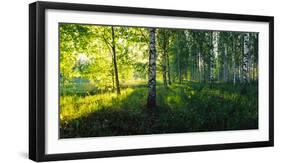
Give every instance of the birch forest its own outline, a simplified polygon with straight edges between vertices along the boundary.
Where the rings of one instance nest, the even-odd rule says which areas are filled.
[[[133,135],[215,131],[258,129],[258,33],[248,32],[215,31],[205,30],[181,29],[148,28],[136,27],[69,24],[60,23],[59,28],[59,78],[60,138],[89,137]]]

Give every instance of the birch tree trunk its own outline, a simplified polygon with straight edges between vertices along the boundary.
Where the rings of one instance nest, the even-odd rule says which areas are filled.
[[[198,50],[198,73],[199,79],[198,77],[200,84],[201,82],[201,53],[199,48]]]
[[[239,63],[238,68],[238,82],[240,82],[241,76],[241,72],[240,69],[241,71],[240,65]]]
[[[180,51],[178,48],[177,53],[177,62],[178,66],[179,80],[180,85],[182,82],[182,71],[181,66],[180,55]]]
[[[244,36],[242,35],[240,35],[238,36],[239,40],[239,51],[242,55],[239,60],[238,71],[238,75],[239,83],[243,83],[243,57],[244,53],[243,55],[244,51]]]
[[[112,91],[115,91],[115,77],[114,72],[115,74],[114,69],[113,67],[111,71],[112,79]],[[112,56],[112,65],[114,63],[113,58]]]
[[[251,77],[252,75],[252,81],[255,81],[255,66],[256,68],[255,61],[255,57],[253,54],[252,59],[253,60],[252,67],[252,72]]]
[[[249,47],[249,33],[245,33],[247,34],[244,34],[243,47],[244,45],[243,54],[243,58],[242,62],[243,60],[242,67],[243,83],[247,83],[249,82],[248,79],[248,63]]]
[[[212,48],[210,50],[210,77],[209,81],[210,79],[211,87],[212,87],[214,79],[214,70],[215,64],[214,66],[215,62],[214,64],[215,60],[215,55],[217,52],[217,39],[216,41],[217,32],[212,32],[210,43],[212,44]]]
[[[224,78],[224,82],[227,82],[228,81],[227,74],[228,76],[227,71],[227,46],[225,42],[224,46],[224,50],[223,63],[223,70]]]
[[[236,51],[236,44],[234,36],[233,35],[234,40],[233,38],[232,51],[232,57],[233,69],[232,67],[233,73],[233,83],[235,86],[236,82],[236,63],[235,59]]]
[[[194,66],[195,68],[195,60],[193,55],[192,54],[191,59],[192,63],[191,61],[192,68],[191,66],[191,76],[190,77],[193,82],[195,79],[194,75],[195,77],[195,71],[194,73],[195,69]]]
[[[167,53],[167,66],[168,80],[168,84],[171,85],[171,81],[170,70],[169,55],[169,53]]]
[[[149,31],[149,41],[150,39],[149,48],[149,55],[148,80],[148,92],[147,107],[155,107],[156,105],[156,61],[157,55],[156,57],[155,39],[155,33],[156,29],[154,28],[150,28]]]
[[[247,68],[248,76],[247,74],[248,79],[247,79],[249,83],[251,81],[251,77],[250,73],[252,68],[252,60],[251,49],[250,51],[251,47],[251,44],[249,40],[249,45],[248,46],[249,50],[248,55],[248,63]]]
[[[116,57],[115,41],[115,37],[114,28],[112,25],[111,29],[112,39],[112,48],[111,46],[112,50],[113,58],[114,70],[115,74],[116,86],[117,95],[120,95],[121,94],[120,89],[119,79],[118,72]]]

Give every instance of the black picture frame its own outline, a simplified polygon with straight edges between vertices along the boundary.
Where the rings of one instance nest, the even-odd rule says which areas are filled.
[[[29,159],[36,161],[52,161],[59,160],[82,159],[90,158],[111,157],[122,156],[143,155],[152,154],[171,153],[197,151],[219,150],[226,149],[247,148],[258,147],[266,147],[274,145],[274,116],[273,112],[274,96],[274,46],[274,18],[269,16],[245,15],[220,13],[200,12],[157,9],[145,8],[124,7],[110,6],[65,3],[47,2],[35,2],[29,5]],[[206,145],[184,146],[161,147],[145,149],[141,149],[106,151],[91,152],[91,151],[81,153],[47,154],[45,152],[45,103],[46,105],[45,96],[45,31],[45,11],[48,9],[76,11],[89,11],[115,13],[149,15],[172,16],[181,17],[204,18],[210,19],[233,20],[264,22],[269,22],[269,83],[268,87],[269,95],[269,140],[265,141],[240,143],[218,144]]]

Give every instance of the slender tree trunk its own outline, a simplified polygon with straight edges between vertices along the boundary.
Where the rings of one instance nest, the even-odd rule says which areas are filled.
[[[112,48],[113,58],[114,70],[115,74],[116,86],[117,95],[120,95],[121,94],[120,89],[119,79],[118,75],[118,71],[116,57],[115,41],[114,27],[112,26],[111,25],[112,39]]]
[[[249,49],[248,45],[249,41],[249,33],[245,33],[247,34],[244,34],[244,41],[243,39],[244,45],[243,58],[242,69],[243,79],[243,83],[247,83],[249,82],[248,79],[248,61]]]
[[[166,61],[164,61],[164,60],[166,60],[166,59],[163,59],[163,62],[165,62],[165,63],[163,63],[163,65],[162,66],[163,83],[165,88],[167,88],[167,77],[166,77]],[[164,65],[165,64],[165,65]]]
[[[235,86],[236,82],[236,61],[235,60],[236,50],[235,37],[233,40],[232,52],[232,56],[233,68],[232,67],[233,71],[233,83]]]
[[[257,77],[256,79],[257,75],[256,76],[257,72],[257,63],[255,61],[253,71],[253,80],[256,81]]]
[[[169,55],[169,53],[167,53],[167,68],[168,72],[167,70],[168,76],[168,84],[171,85],[171,81],[170,70]]]
[[[254,68],[254,62],[255,64],[254,57],[254,42],[253,38],[254,40],[253,36],[255,35],[251,34],[250,33],[249,44],[249,50],[250,48],[249,57],[249,66],[248,66],[249,68],[248,73],[249,73],[248,77],[249,79],[247,80],[252,81],[254,80],[253,76]]]
[[[221,71],[220,70],[220,66],[218,69],[217,77],[217,81],[220,81],[220,75]]]
[[[210,81],[211,87],[212,87],[214,80],[214,76],[215,60],[215,55],[217,52],[217,37],[216,39],[217,35],[217,32],[212,32],[210,43],[212,46],[212,48],[210,50]]]
[[[148,93],[147,106],[150,107],[155,107],[156,105],[156,61],[157,55],[156,57],[155,39],[155,33],[156,29],[154,28],[150,28],[149,31],[150,44],[149,45],[149,59],[148,76]]]
[[[178,48],[177,53],[177,64],[178,68],[179,80],[180,85],[182,82],[182,72],[181,68],[180,55],[180,51]]]
[[[237,36],[239,37],[239,50],[242,55],[242,56],[239,60],[239,67],[238,65],[239,69],[238,67],[239,73],[238,71],[239,75],[239,83],[243,83],[243,62],[244,48],[244,36],[242,35]]]
[[[214,79],[214,56],[212,48],[210,51],[211,55],[210,53],[210,78],[209,76],[210,83],[212,86]]]
[[[241,77],[241,72],[240,63],[238,66],[238,80],[240,83]]]
[[[198,55],[198,73],[199,79],[198,77],[200,84],[201,82],[201,52],[199,47],[198,52],[199,50]]]
[[[187,81],[188,79],[188,68],[187,61],[185,61],[184,64],[184,80]]]
[[[221,50],[222,49],[218,47],[220,47],[220,42],[219,44],[220,40],[220,37],[221,33],[219,32],[217,32],[217,59],[218,57],[217,62],[218,67],[217,70],[218,70],[217,75],[217,81],[220,82],[221,80],[221,75],[222,69],[221,71],[222,64],[221,63],[221,59],[220,59],[222,55]]]
[[[218,59],[217,63],[218,67],[217,77],[217,81],[219,81],[220,83],[221,79],[221,71],[222,73],[221,67],[222,67],[220,62]],[[221,55],[221,51],[220,53],[218,49],[218,57],[219,59]],[[220,55],[220,56],[219,57],[219,55]]]
[[[166,44],[167,46],[166,40],[167,42],[166,38],[166,34],[165,32],[167,31],[164,31],[163,34],[163,50],[162,63],[162,67],[163,83],[165,88],[167,88],[167,73],[166,69],[167,65],[167,60],[166,62],[167,56],[166,57],[167,52],[167,48]]]
[[[203,58],[203,78],[204,84],[207,80],[208,76],[207,70],[208,72],[208,68]]]
[[[111,71],[112,79],[112,91],[115,91],[115,81],[114,77],[115,77],[114,73],[114,69],[113,67]],[[114,64],[113,57],[112,58],[112,64]]]
[[[251,45],[247,46],[249,47],[248,59],[248,63],[247,67],[248,77],[247,75],[248,79],[247,78],[248,82],[251,82],[251,75],[250,75],[252,68],[252,56],[250,52]]]
[[[256,49],[255,52],[256,56],[254,57],[256,57],[255,68],[255,81],[259,80],[258,79],[258,70],[259,66],[258,68],[259,64],[258,53],[259,46],[258,48],[259,43],[258,45],[259,38],[258,40],[258,34],[256,34],[255,37],[255,44],[254,48]]]
[[[194,79],[194,56],[191,56],[191,69],[190,74],[191,72],[190,77],[191,81],[195,80]]]
[[[252,68],[252,72],[251,77],[252,75],[252,80],[255,81],[255,57],[253,55],[253,61]]]
[[[225,42],[224,46],[224,50],[223,63],[224,67],[223,67],[224,81],[225,82],[226,82],[228,81],[227,74],[228,76],[227,71],[227,46]]]

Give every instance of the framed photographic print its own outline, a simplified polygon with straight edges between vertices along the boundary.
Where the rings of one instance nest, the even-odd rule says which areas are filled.
[[[245,15],[217,13],[109,6],[47,2],[36,2],[29,5],[29,78],[29,158],[35,161],[44,161],[91,158],[183,152],[273,146],[273,37],[273,17],[267,16]]]

